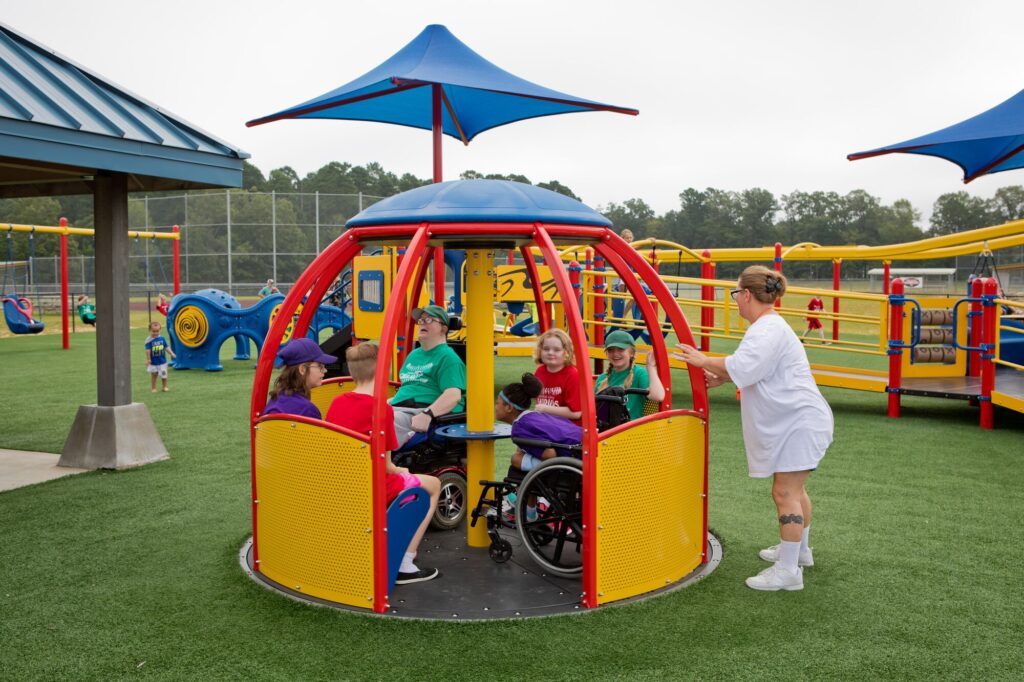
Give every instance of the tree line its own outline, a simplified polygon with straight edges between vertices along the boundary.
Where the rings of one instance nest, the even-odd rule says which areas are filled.
[[[886,204],[862,189],[845,193],[798,190],[778,196],[762,188],[736,190],[685,188],[679,194],[679,206],[659,215],[640,197],[594,206],[620,229],[629,228],[637,238],[654,237],[696,248],[745,247],[812,242],[823,245],[890,244],[987,226],[1024,217],[1024,185],[999,188],[990,199],[973,196],[964,191],[942,194],[935,200],[928,226],[921,226],[921,213],[905,198]],[[265,173],[247,160],[243,167],[243,188],[231,193],[232,251],[238,253],[268,251],[270,211],[274,211],[278,243],[288,245],[287,251],[306,253],[316,251],[316,238],[309,226],[317,222],[322,226],[320,248],[336,236],[359,207],[354,199],[328,195],[367,195],[363,205],[431,182],[408,173],[398,176],[375,162],[360,166],[334,161],[302,177],[288,165]],[[149,193],[144,213],[140,202],[133,202],[130,209],[131,226],[184,224],[188,217],[191,253],[223,251],[226,210],[223,191],[189,192],[187,215],[182,202],[167,199],[182,193]],[[54,224],[65,215],[74,226],[93,227],[91,196],[0,199],[0,223]],[[572,189],[556,179],[535,183],[521,174],[484,174],[471,170],[460,175],[464,179],[506,179],[535,185],[578,199]],[[786,270],[798,276],[822,275],[829,264],[794,264]],[[57,240],[37,238],[35,254],[42,257],[57,253]],[[91,238],[69,239],[71,255],[92,253]],[[25,259],[29,249],[25,235],[15,235],[12,243],[15,260]],[[668,273],[695,274],[692,267],[663,265]],[[300,256],[289,270],[302,267],[307,258]],[[733,276],[732,265],[718,271],[724,276]],[[279,195],[271,206],[269,192]],[[316,202],[310,194],[326,195]],[[220,266],[213,260],[210,269]]]

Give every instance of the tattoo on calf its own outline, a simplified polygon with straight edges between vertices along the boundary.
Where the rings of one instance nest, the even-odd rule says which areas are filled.
[[[779,522],[781,525],[792,524],[803,524],[803,519],[802,515],[794,514],[784,514],[779,517]]]

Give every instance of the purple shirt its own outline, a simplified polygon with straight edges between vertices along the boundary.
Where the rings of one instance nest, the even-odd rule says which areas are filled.
[[[554,443],[569,445],[579,445],[582,440],[582,428],[565,418],[545,413],[541,413],[528,410],[522,413],[513,423],[511,434],[513,440],[517,438],[525,438],[550,441]],[[522,446],[523,451],[538,458],[542,456],[543,449],[535,446]],[[579,456],[568,451],[555,449],[559,456]]]
[[[270,414],[289,414],[308,417],[316,419],[322,419],[319,409],[307,398],[299,394],[285,394],[281,393],[276,399],[269,400],[262,413],[263,415]]]

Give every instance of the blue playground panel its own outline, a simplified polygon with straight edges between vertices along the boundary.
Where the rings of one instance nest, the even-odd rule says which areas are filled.
[[[235,360],[250,360],[249,340],[255,344],[258,356],[269,329],[271,312],[284,300],[284,295],[276,294],[262,299],[253,306],[245,308],[231,295],[216,289],[206,289],[190,294],[180,294],[171,301],[167,316],[167,330],[172,349],[177,357],[171,364],[175,369],[204,369],[208,371],[219,371],[223,369],[219,359],[221,346],[231,337],[235,340]],[[351,324],[351,319],[339,308],[327,305],[319,305],[307,335],[316,340],[323,329],[331,329],[337,333]]]

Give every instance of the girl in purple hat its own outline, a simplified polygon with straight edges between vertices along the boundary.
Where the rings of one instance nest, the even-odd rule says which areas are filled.
[[[289,341],[278,353],[278,357],[284,365],[269,395],[269,399],[262,414],[290,414],[318,419],[322,418],[320,411],[310,399],[311,390],[321,385],[326,371],[326,365],[337,362],[337,358],[323,352],[314,340],[305,337]]]

